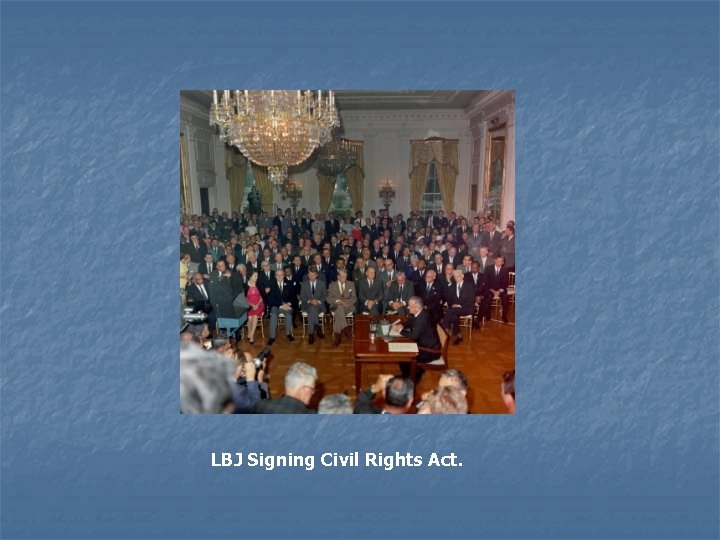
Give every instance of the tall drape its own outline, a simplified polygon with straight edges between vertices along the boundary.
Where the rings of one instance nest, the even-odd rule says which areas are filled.
[[[180,137],[180,197],[181,213],[184,215],[188,215],[192,214],[190,184],[188,174],[189,169],[188,162],[186,137],[181,132]]]
[[[252,169],[254,177],[262,198],[263,208],[264,211],[268,212],[268,216],[272,214],[272,205],[273,197],[272,191],[273,187],[268,175],[268,171],[267,167],[262,166],[252,163]]]
[[[427,182],[427,172],[429,164],[434,160],[436,164],[441,196],[445,210],[449,212],[454,211],[454,196],[458,171],[458,142],[444,139],[433,139],[422,141],[411,141],[411,154],[410,177],[412,181],[411,190],[411,207],[413,211],[419,211],[422,200],[422,195],[425,191],[425,183],[418,197],[418,191],[421,177]]]
[[[321,174],[318,172],[317,174],[319,190],[319,204],[321,212],[324,213],[328,212],[330,207],[335,186],[335,181],[334,177]]]
[[[247,165],[247,159],[241,154],[226,146],[225,162],[226,172],[229,185],[229,194],[231,209],[233,211],[240,211],[243,201],[244,188]]]
[[[411,184],[410,202],[411,210],[416,213],[420,212],[423,197],[426,187],[429,164],[419,164],[414,168],[412,169],[410,174]]]
[[[364,166],[364,153],[362,141],[349,141],[350,146],[355,152],[357,156],[357,163],[346,171],[347,185],[354,209],[357,211],[363,209]]]

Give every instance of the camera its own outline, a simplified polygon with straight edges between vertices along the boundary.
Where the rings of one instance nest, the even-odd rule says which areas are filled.
[[[259,369],[262,367],[262,363],[263,361],[268,355],[271,351],[270,346],[267,346],[263,348],[253,360],[257,369]]]
[[[194,312],[192,308],[184,308],[184,311],[182,315],[182,318],[185,323],[192,324],[200,324],[207,321],[208,317],[206,313],[200,312]]]

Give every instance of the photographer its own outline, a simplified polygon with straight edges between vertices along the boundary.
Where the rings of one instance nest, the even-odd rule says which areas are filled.
[[[269,391],[267,385],[264,381],[265,377],[266,364],[266,360],[263,359],[259,368],[258,368],[252,355],[247,352],[239,352],[236,357],[238,364],[235,374],[236,378],[236,382],[233,389],[234,414],[245,414],[252,413],[256,403],[264,399],[269,399]]]

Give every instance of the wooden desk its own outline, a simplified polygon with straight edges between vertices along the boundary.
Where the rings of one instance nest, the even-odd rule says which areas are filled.
[[[397,352],[389,352],[388,343],[381,337],[377,337],[371,343],[369,327],[371,319],[378,321],[383,317],[373,317],[366,315],[355,315],[354,325],[353,352],[355,363],[355,386],[357,395],[361,394],[361,379],[362,365],[371,363],[384,364],[410,363],[410,374],[411,380],[415,381],[417,362],[417,353]],[[413,342],[407,337],[393,337],[391,342]],[[398,317],[393,317],[391,323]]]

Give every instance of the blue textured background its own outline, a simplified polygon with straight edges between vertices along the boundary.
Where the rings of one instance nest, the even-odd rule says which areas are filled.
[[[718,185],[718,3],[518,3],[284,4],[2,3],[2,416],[2,533],[3,537],[122,538],[300,537],[307,538],[594,537],[718,537],[719,190]],[[374,418],[181,417],[178,408],[177,280],[179,89],[258,86],[348,88],[509,88],[517,91],[517,207],[520,298],[517,329],[518,415],[458,418]],[[210,451],[253,450],[269,452],[376,451],[457,451],[465,465],[460,469],[274,471],[211,469]]]

